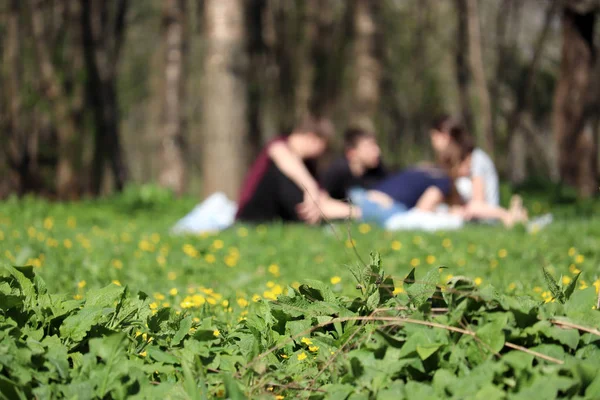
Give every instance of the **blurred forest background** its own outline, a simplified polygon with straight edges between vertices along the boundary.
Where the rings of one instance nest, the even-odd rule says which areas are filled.
[[[400,167],[431,157],[428,134],[431,119],[444,111],[462,117],[480,145],[492,155],[503,178],[517,185],[535,176],[573,186],[585,198],[597,193],[598,159],[597,144],[600,133],[600,63],[596,60],[600,34],[594,27],[600,11],[600,0],[25,0],[0,1],[0,87],[0,197],[31,192],[65,200],[111,193],[130,183],[156,182],[176,192],[201,196],[219,189],[234,198],[249,164],[266,141],[292,127],[295,119],[311,110],[334,119],[339,136],[350,124],[375,129],[388,164]]]

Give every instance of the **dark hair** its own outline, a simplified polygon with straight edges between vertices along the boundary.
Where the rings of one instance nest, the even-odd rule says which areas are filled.
[[[435,119],[433,121],[431,125],[431,129],[446,133],[449,132],[450,128],[455,125],[459,124],[458,121],[448,114],[441,114]]]
[[[332,140],[335,134],[335,128],[332,122],[328,118],[320,117],[316,117],[312,115],[307,115],[299,120],[294,129],[295,132],[306,133],[313,133],[329,142]]]
[[[344,150],[347,151],[356,148],[360,140],[367,138],[373,138],[376,136],[371,132],[361,128],[352,127],[347,129],[344,134]]]

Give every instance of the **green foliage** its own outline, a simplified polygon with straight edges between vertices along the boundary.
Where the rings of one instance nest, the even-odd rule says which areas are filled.
[[[598,326],[600,313],[592,309],[595,298],[593,287],[564,295],[564,303],[515,302],[505,295],[498,295],[489,287],[477,288],[466,278],[453,279],[448,285],[439,286],[439,268],[431,269],[420,282],[414,268],[405,279],[407,296],[395,296],[388,290],[379,255],[373,252],[370,263],[356,274],[362,297],[352,298],[334,294],[328,285],[312,280],[272,302],[258,301],[252,305],[246,319],[226,326],[210,317],[200,320],[167,307],[151,310],[150,301],[144,293],[131,294],[127,288],[113,285],[88,292],[84,300],[76,301],[47,292],[45,282],[28,267],[5,267],[0,273],[0,350],[0,391],[7,398],[55,397],[102,398],[147,397],[165,396],[203,399],[211,397],[242,399],[268,393],[314,399],[329,398],[445,398],[486,397],[502,399],[508,395],[525,398],[532,396],[597,398],[600,394],[600,374],[595,367],[600,359],[600,341],[585,329],[564,328],[565,321]],[[447,300],[447,312],[432,311],[437,294]],[[536,316],[524,324],[522,314]]]

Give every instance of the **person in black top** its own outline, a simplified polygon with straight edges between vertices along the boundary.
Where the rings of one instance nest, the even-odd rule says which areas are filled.
[[[377,184],[386,177],[387,172],[381,162],[380,155],[381,151],[374,134],[368,131],[357,128],[349,128],[344,135],[344,157],[336,160],[332,163],[323,175],[321,182],[322,188],[328,193],[331,198],[341,200],[348,198],[348,191],[353,188],[357,187],[369,189]]]

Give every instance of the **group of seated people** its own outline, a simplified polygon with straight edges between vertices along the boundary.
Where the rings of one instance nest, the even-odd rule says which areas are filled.
[[[435,162],[424,163],[395,172],[387,171],[381,160],[381,152],[374,133],[362,129],[350,128],[344,134],[344,156],[332,162],[321,176],[317,176],[316,162],[326,151],[334,135],[333,125],[328,119],[308,117],[297,124],[290,134],[275,138],[266,145],[250,169],[242,187],[236,217],[237,221],[254,223],[276,221],[303,221],[309,224],[316,224],[322,220],[351,219],[375,223],[385,227],[391,219],[414,210],[431,213],[451,215],[464,221],[499,221],[509,227],[528,218],[519,198],[513,198],[509,209],[502,208],[499,203],[499,184],[496,169],[490,157],[482,150],[476,147],[473,138],[460,123],[450,116],[442,116],[433,123],[429,134],[435,157]]]

